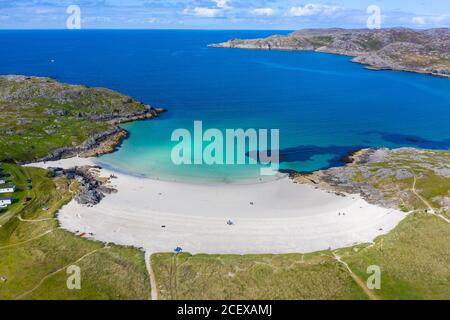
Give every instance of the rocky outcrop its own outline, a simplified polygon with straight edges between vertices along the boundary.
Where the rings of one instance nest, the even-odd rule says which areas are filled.
[[[265,39],[234,39],[223,43],[209,45],[213,47],[270,50],[285,50],[312,51],[345,55],[354,57],[353,62],[367,65],[371,70],[382,70],[387,69],[423,73],[446,77],[450,77],[450,29],[444,28],[440,29],[418,30],[399,28],[377,30],[359,29],[335,29],[307,29],[298,31],[285,36],[276,35]]]
[[[109,179],[103,179],[99,177],[96,171],[96,167],[76,167],[71,169],[53,168],[48,168],[49,174],[52,177],[64,176],[71,180],[76,180],[78,183],[77,193],[74,199],[80,204],[88,206],[96,206],[105,196],[105,195],[117,192],[117,190],[109,186]]]
[[[126,139],[129,135],[127,131],[115,125],[113,128],[104,132],[92,135],[86,142],[79,146],[59,148],[50,152],[47,156],[27,162],[23,162],[20,164],[26,164],[36,162],[41,162],[52,161],[69,158],[77,156],[82,157],[93,157],[114,152],[124,139]],[[111,118],[104,120],[112,124],[116,125],[134,121],[150,119],[157,117],[161,113],[167,111],[164,109],[157,109],[149,108],[149,111],[125,117]]]
[[[409,148],[391,149],[363,149],[349,156],[350,162],[345,166],[337,167],[306,174],[291,172],[290,176],[296,183],[308,184],[321,189],[340,194],[359,194],[370,203],[386,207],[409,209],[416,208],[417,196],[411,192],[414,179],[420,184],[428,185],[431,180],[436,181],[436,185],[431,194],[428,190],[430,200],[438,207],[446,207],[450,201],[448,189],[450,189],[450,177],[447,173],[450,168],[450,151],[428,150]]]

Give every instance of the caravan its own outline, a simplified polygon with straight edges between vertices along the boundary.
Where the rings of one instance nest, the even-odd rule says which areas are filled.
[[[0,189],[0,193],[14,193],[16,189],[16,187],[14,186],[1,186]]]
[[[10,198],[0,198],[0,208],[6,208],[7,206],[12,204],[12,199]]]

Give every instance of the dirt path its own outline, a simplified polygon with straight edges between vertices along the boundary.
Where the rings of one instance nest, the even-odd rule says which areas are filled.
[[[46,280],[52,276],[66,269],[70,266],[80,262],[81,261],[90,256],[101,250],[105,249],[109,249],[109,247],[105,246],[105,247],[98,249],[92,251],[84,255],[77,260],[47,275],[41,279],[37,285],[30,290],[25,292],[14,298],[14,300],[16,300],[21,299],[30,294],[40,287],[45,281]]]
[[[1,247],[0,246],[0,250],[22,245],[30,242],[45,236],[58,229],[60,228],[56,228],[56,229],[49,230],[40,235],[30,239],[20,242],[5,246]]]
[[[430,213],[442,219],[448,223],[450,223],[450,220],[443,216],[443,215],[436,213],[428,201],[427,201],[417,192],[415,187],[416,187],[417,180],[416,176],[414,176],[414,180],[412,188],[412,192],[424,203],[426,207],[428,207]]]
[[[342,258],[334,253],[333,254],[334,258],[340,263],[345,266],[345,267],[348,271],[350,275],[356,283],[364,292],[370,300],[379,300],[379,298],[369,289],[368,288],[363,280],[362,280],[355,274],[353,272],[350,268],[348,264],[341,259]]]
[[[156,283],[156,279],[151,265],[151,255],[150,253],[146,251],[145,254],[145,262],[147,270],[149,275],[150,281],[151,291],[150,296],[151,300],[158,300],[158,292]]]
[[[20,214],[16,217],[22,222],[28,222],[32,223],[37,222],[41,222],[53,220],[56,220],[56,218],[48,218],[32,220],[27,219],[23,219]]]

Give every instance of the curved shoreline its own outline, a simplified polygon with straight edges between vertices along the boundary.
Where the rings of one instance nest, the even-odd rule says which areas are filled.
[[[91,234],[93,239],[141,248],[150,253],[171,251],[178,246],[191,253],[215,253],[230,254],[311,252],[346,247],[359,243],[367,243],[393,229],[406,215],[398,210],[384,208],[370,204],[357,195],[341,196],[306,185],[299,185],[287,178],[269,183],[249,185],[197,185],[159,181],[131,176],[101,168],[100,175],[108,177],[112,175],[118,178],[112,180],[113,187],[119,192],[107,195],[97,206],[85,207],[73,201],[59,210],[58,219],[63,228],[75,233],[84,232]],[[73,158],[53,162],[36,163],[29,166],[70,168],[76,166],[96,165],[93,158]],[[236,225],[228,226],[227,220],[232,220]]]
[[[66,159],[79,156],[88,158],[115,152],[125,139],[129,138],[129,132],[118,125],[136,121],[147,120],[157,118],[162,113],[167,112],[167,109],[159,108],[148,107],[144,112],[127,117],[119,117],[106,120],[115,127],[102,133],[96,134],[90,137],[82,145],[71,147],[64,147],[51,151],[48,155],[39,159],[18,163],[22,165],[39,162],[54,161],[62,159]]]

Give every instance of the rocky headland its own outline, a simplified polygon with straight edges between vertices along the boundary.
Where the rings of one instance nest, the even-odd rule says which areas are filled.
[[[397,28],[376,30],[362,29],[345,29],[333,28],[331,29],[306,29],[297,31],[287,35],[276,35],[262,39],[235,39],[222,43],[209,45],[212,47],[248,49],[274,50],[312,51],[345,55],[354,57],[352,61],[366,65],[373,70],[394,70],[414,72],[446,77],[450,77],[450,28],[422,30],[416,30],[404,28]]]
[[[426,204],[416,195],[422,190],[426,190],[422,195],[433,208],[446,211],[450,210],[450,151],[426,150],[411,148],[402,148],[398,149],[363,149],[349,156],[349,162],[346,166],[336,167],[307,174],[301,173],[291,173],[291,178],[298,183],[311,185],[318,188],[341,194],[359,194],[370,203],[385,207],[398,208],[407,211],[417,208],[427,209]]]
[[[113,152],[116,148],[129,134],[118,125],[128,122],[157,118],[166,109],[150,107],[130,97],[105,88],[92,88],[85,86],[64,84],[49,78],[18,76],[13,76],[0,76],[0,113],[2,117],[0,124],[0,161],[8,162],[25,163],[56,160],[75,156],[88,157]]]

